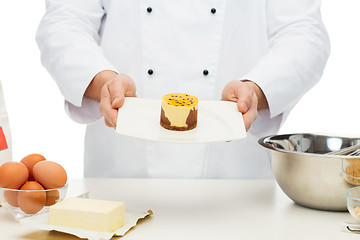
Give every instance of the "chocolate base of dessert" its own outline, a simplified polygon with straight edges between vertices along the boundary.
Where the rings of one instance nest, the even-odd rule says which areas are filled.
[[[180,127],[168,125],[164,124],[160,122],[160,125],[166,129],[170,130],[179,131],[185,131],[190,130],[196,128],[197,124],[196,124],[192,126],[184,127]]]
[[[197,124],[197,110],[191,110],[187,118],[186,123],[189,126],[185,127],[172,126],[169,120],[165,116],[163,109],[161,109],[161,114],[160,125],[166,129],[170,130],[179,131],[185,131],[190,130],[196,128]]]

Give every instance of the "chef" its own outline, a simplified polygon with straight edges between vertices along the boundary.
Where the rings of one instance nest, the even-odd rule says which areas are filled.
[[[38,28],[36,39],[41,52],[41,61],[57,83],[64,97],[66,111],[73,120],[87,125],[85,140],[84,177],[214,178],[264,178],[272,176],[267,152],[257,143],[259,137],[276,133],[290,111],[303,95],[320,80],[330,52],[330,43],[320,15],[320,0],[203,0],[199,1],[189,0],[178,1],[140,0],[47,0],[45,14]],[[118,107],[122,106],[125,96],[159,99],[170,92],[184,92],[196,96],[201,100],[223,100],[237,102],[238,110],[243,113],[245,125],[249,135],[244,139],[235,141],[201,144],[179,144],[141,140],[116,134],[115,130]]]

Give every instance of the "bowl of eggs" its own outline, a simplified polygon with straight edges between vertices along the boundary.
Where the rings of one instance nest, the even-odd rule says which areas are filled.
[[[0,204],[17,219],[44,213],[49,211],[49,207],[61,201],[65,198],[68,186],[67,181],[67,175],[65,169],[59,164],[55,162],[46,160],[41,154],[30,154],[25,157],[19,162],[12,161],[4,163],[0,167]]]

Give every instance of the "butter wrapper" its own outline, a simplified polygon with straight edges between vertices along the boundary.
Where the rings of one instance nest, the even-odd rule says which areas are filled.
[[[137,222],[141,219],[153,214],[152,210],[142,211],[126,209],[125,212],[125,224],[113,232],[104,232],[92,231],[81,229],[50,225],[48,224],[49,220],[49,213],[46,213],[20,219],[19,222],[26,225],[30,225],[41,230],[53,230],[70,234],[84,239],[95,240],[105,239],[106,240],[110,239],[114,236],[124,236],[132,227],[136,226]]]

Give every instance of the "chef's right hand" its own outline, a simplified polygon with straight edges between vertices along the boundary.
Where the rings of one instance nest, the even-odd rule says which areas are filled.
[[[134,81],[128,75],[124,74],[118,74],[114,72],[110,71],[103,71],[98,74],[93,80],[90,84],[85,94],[87,96],[99,101],[99,112],[103,115],[105,120],[105,124],[110,127],[116,128],[118,110],[123,104],[126,97],[136,97],[136,87]]]

